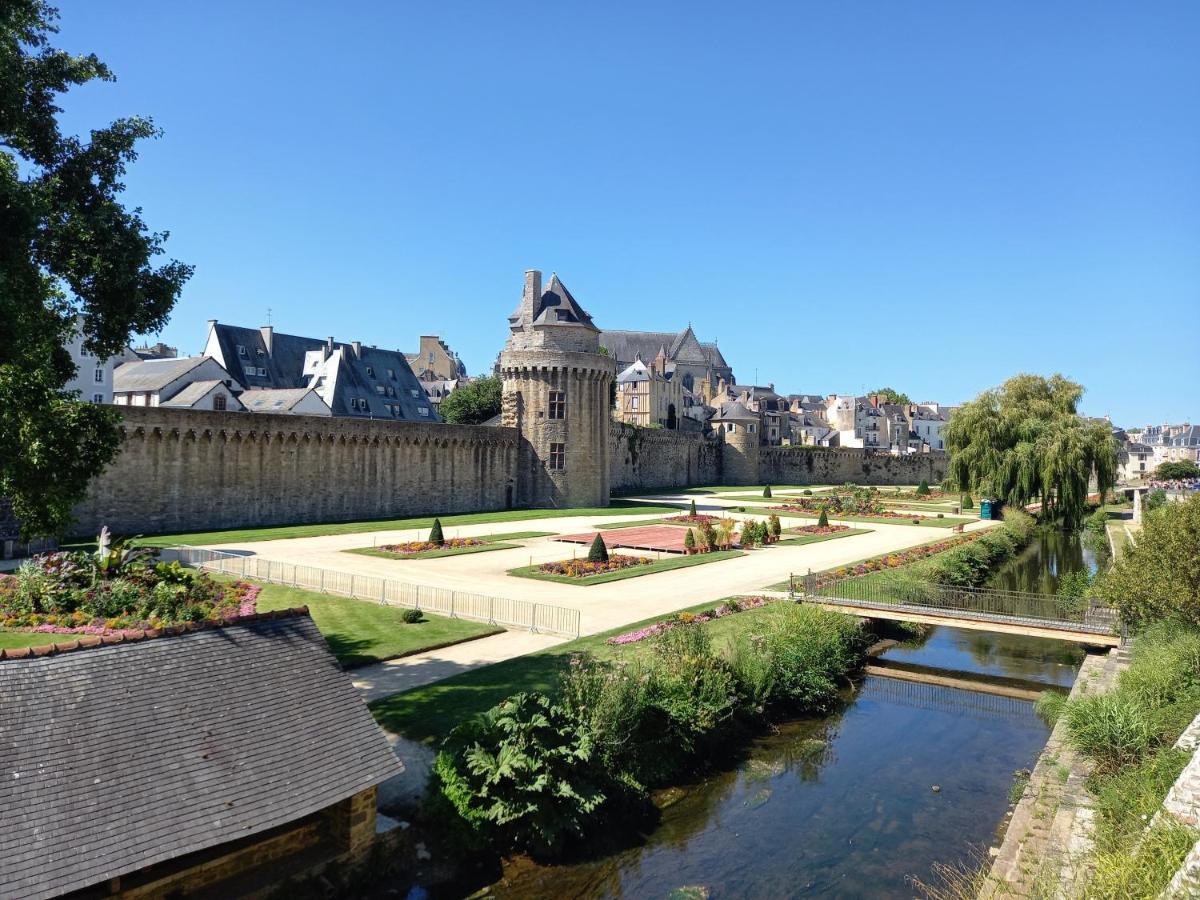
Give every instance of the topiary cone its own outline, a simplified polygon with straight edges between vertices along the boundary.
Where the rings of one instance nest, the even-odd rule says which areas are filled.
[[[605,563],[609,561],[609,556],[605,542],[601,533],[597,532],[590,546],[588,554],[588,561],[595,563]]]
[[[772,498],[772,490],[770,485],[768,485],[764,488],[763,495],[762,493],[763,498]]]
[[[817,523],[818,527],[829,527],[829,522],[826,508],[822,507],[820,513]]]
[[[690,503],[689,514],[690,517],[694,518],[698,515],[697,510],[696,503],[693,498]]]
[[[440,522],[440,518],[435,518],[429,536],[429,542],[441,547],[445,542],[442,526]]]

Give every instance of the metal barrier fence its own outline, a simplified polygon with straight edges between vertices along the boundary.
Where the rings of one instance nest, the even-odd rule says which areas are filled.
[[[816,589],[813,578],[793,579],[792,590],[835,603],[909,607],[962,613],[975,616],[1006,618],[1034,623],[1044,622],[1102,634],[1115,634],[1119,619],[1113,609],[1091,605],[1085,598],[1069,599],[1051,595],[986,588],[923,583],[912,579],[889,579],[868,575],[840,579]]]
[[[406,583],[382,577],[343,572],[196,547],[180,546],[160,551],[163,561],[177,560],[185,566],[272,583],[375,602],[385,605],[419,609],[430,613],[574,638],[580,635],[580,612],[574,609],[526,601],[495,597],[430,586]]]

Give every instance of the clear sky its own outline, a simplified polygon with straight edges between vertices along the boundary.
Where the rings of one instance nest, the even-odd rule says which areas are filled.
[[[66,125],[76,131],[133,112],[153,116],[166,137],[145,147],[127,180],[129,197],[154,229],[168,229],[170,254],[197,266],[163,338],[185,353],[200,352],[208,318],[255,327],[271,320],[280,331],[415,350],[420,333],[440,333],[476,373],[491,367],[527,268],[556,271],[601,327],[673,331],[691,322],[702,339],[716,339],[739,377],[797,392],[857,392],[887,384],[922,399],[959,402],[1019,371],[1062,372],[1087,386],[1084,410],[1125,425],[1200,417],[1200,2],[895,2],[663,3],[384,2],[60,0],[63,47],[97,53],[115,69],[118,83],[87,86],[68,99]]]

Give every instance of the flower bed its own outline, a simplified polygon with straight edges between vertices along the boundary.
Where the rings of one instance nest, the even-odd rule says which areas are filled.
[[[652,559],[645,557],[636,557],[614,554],[606,561],[591,562],[585,558],[550,562],[537,566],[537,571],[545,574],[563,576],[574,578],[584,578],[653,563]]]
[[[686,514],[666,518],[662,521],[673,524],[688,525],[699,525],[710,524],[715,526],[721,521],[721,517],[703,514],[692,515]]]
[[[116,551],[116,561],[82,553],[53,553],[24,563],[15,576],[0,579],[0,628],[50,633],[110,636],[132,631],[152,630],[186,622],[231,621],[255,613],[260,587],[242,582],[221,583],[202,573],[193,573],[177,564],[154,563],[142,555],[134,557],[131,551]]]
[[[804,535],[820,535],[837,533],[852,530],[850,526],[842,525],[829,525],[825,526],[815,525],[794,528],[787,531],[787,534]]]
[[[683,612],[669,619],[662,620],[646,627],[609,638],[606,642],[611,645],[624,645],[638,642],[658,635],[679,625],[708,622],[728,615],[763,606],[770,601],[762,596],[749,598],[736,598],[721,604],[706,612],[698,613]]]
[[[818,589],[843,578],[857,576],[904,566],[978,539],[988,532],[977,532],[972,534],[911,548],[906,550],[874,557],[852,566],[844,566],[821,573],[817,581]]]
[[[825,504],[820,502],[804,499],[785,505],[771,507],[768,509],[786,512],[800,512],[810,515],[818,515],[823,508],[830,517],[842,515],[863,518],[882,519],[899,519],[910,520],[921,518],[912,514],[879,508],[871,510],[842,509],[836,504]]]
[[[449,550],[470,547],[481,546],[489,543],[489,541],[470,538],[452,538],[439,543],[428,541],[415,541],[396,544],[379,545],[374,549],[399,555],[413,555],[440,550]]]

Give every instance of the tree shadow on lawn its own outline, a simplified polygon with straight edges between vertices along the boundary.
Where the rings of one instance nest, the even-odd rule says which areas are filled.
[[[370,652],[374,645],[372,641],[359,638],[352,638],[340,633],[334,632],[324,635],[328,647],[338,660],[343,669],[351,669],[371,664],[379,661],[379,657]]]

